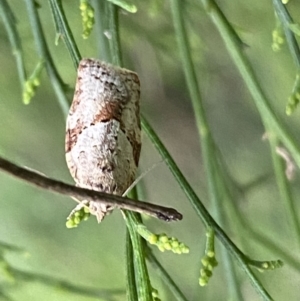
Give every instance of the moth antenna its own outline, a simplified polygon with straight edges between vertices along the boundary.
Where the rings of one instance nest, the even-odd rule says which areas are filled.
[[[141,175],[138,176],[135,180],[126,190],[122,195],[123,197],[127,195],[138,183],[143,178],[150,172],[160,164],[164,162],[163,158],[162,160],[159,161],[155,163],[144,171]]]

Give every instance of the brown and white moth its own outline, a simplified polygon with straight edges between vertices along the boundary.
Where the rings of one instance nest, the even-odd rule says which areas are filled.
[[[65,147],[67,164],[71,174],[75,181],[77,186],[118,195],[122,195],[135,179],[141,148],[141,131],[139,110],[140,84],[138,75],[132,71],[120,68],[95,59],[83,59],[79,64],[74,98],[67,118],[66,139]],[[91,213],[95,215],[99,223],[113,208],[106,205],[90,201],[89,205]]]

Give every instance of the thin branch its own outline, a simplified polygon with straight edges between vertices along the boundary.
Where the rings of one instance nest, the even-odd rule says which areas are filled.
[[[18,166],[0,157],[0,169],[18,178],[38,187],[61,194],[68,195],[80,199],[84,199],[109,205],[115,208],[133,211],[148,215],[167,221],[176,221],[182,219],[182,215],[174,209],[127,198],[119,196],[77,187],[52,179],[45,177],[40,174]]]
[[[81,286],[77,284],[74,284],[64,280],[36,273],[29,272],[20,270],[9,266],[9,271],[13,276],[17,280],[27,282],[38,282],[49,286],[56,287],[63,291],[71,293],[77,294],[88,297],[93,298],[109,300],[116,300],[118,295],[124,296],[126,292],[122,289],[95,289],[88,287]]]
[[[73,35],[69,35],[67,36],[63,34],[66,32],[71,32],[71,30],[69,26],[63,9],[61,0],[49,0],[49,2],[58,32],[56,33],[60,35],[61,35],[69,52],[76,70],[81,57],[79,51],[74,39]]]
[[[192,104],[201,147],[202,156],[208,188],[208,195],[213,207],[217,221],[222,225],[226,225],[226,220],[222,206],[224,200],[223,191],[226,185],[220,171],[219,161],[216,152],[215,142],[207,120],[207,115],[204,106],[198,81],[195,70],[188,38],[185,26],[184,16],[182,12],[182,2],[179,0],[171,0],[171,8],[173,19],[173,23],[179,52],[179,56],[185,76],[186,84],[188,88],[190,99]],[[233,266],[233,262],[225,248],[221,250],[222,261],[226,267],[228,276],[227,279],[229,294],[235,298],[232,298],[238,300],[242,299],[241,291],[239,287],[237,277]]]
[[[53,87],[60,105],[61,109],[65,118],[67,115],[69,107],[68,101],[65,94],[65,86],[61,78],[56,69],[52,58],[46,42],[45,37],[35,3],[33,0],[25,0],[28,12],[29,20],[31,25],[35,43],[36,47],[39,57],[45,61],[45,64],[48,75]]]
[[[284,144],[291,154],[299,168],[300,166],[300,148],[296,141],[297,141],[287,130],[283,123],[279,119],[271,105],[269,100],[263,91],[250,63],[236,39],[236,35],[233,35],[231,25],[218,5],[214,0],[202,0],[205,9],[207,13],[211,18],[218,30],[232,59],[240,73],[248,89],[252,96],[256,106],[260,114],[264,124],[268,124],[269,129],[277,135],[279,140]]]
[[[299,69],[300,67],[300,49],[294,34],[290,28],[289,26],[294,23],[294,22],[288,11],[286,7],[282,2],[281,0],[273,0],[273,5],[278,16],[283,26],[286,38],[290,52],[297,68]]]
[[[7,1],[5,0],[0,0],[0,16],[2,17],[4,26],[5,26],[10,43],[12,48],[12,52],[14,55],[16,60],[19,78],[21,86],[23,89],[23,85],[26,80],[26,75],[23,58],[23,52],[20,38],[16,25],[16,20],[14,15]]]
[[[98,57],[102,60],[109,62],[111,61],[110,56],[111,58],[111,55],[109,51],[108,39],[104,34],[108,27],[108,23],[107,10],[108,2],[104,1],[93,0],[93,5],[95,12],[95,23],[96,25],[94,29],[96,34],[95,34],[98,52]]]
[[[189,200],[194,209],[199,216],[206,227],[211,226],[215,231],[216,235],[220,241],[224,246],[230,253],[238,262],[240,266],[245,272],[250,280],[252,285],[265,296],[264,300],[272,300],[259,281],[248,265],[245,254],[239,249],[236,245],[223,230],[210,214],[205,207],[192,188],[167,150],[153,130],[148,122],[142,116],[142,128],[150,139],[166,163],[168,167],[184,192]]]
[[[126,239],[126,284],[127,300],[138,300],[137,293],[137,287],[135,278],[134,261],[134,256],[132,244],[129,232],[127,228]]]
[[[123,66],[122,57],[120,46],[120,38],[118,30],[119,30],[118,23],[119,23],[118,16],[118,7],[111,3],[107,4],[108,10],[109,28],[109,32],[112,38],[109,41],[110,50],[112,58],[112,63],[115,65],[119,66]]]
[[[152,289],[150,281],[148,269],[146,263],[145,249],[144,248],[143,239],[136,230],[134,224],[133,219],[136,214],[129,212],[124,212],[125,220],[130,237],[132,243],[134,259],[133,261],[134,263],[135,278],[137,290],[138,300],[148,301],[153,300],[152,295]]]
[[[147,248],[147,258],[155,270],[157,274],[167,286],[169,290],[173,293],[174,297],[177,301],[186,301],[188,300],[184,295],[172,278],[167,271],[160,263],[156,257],[153,254],[150,248]]]

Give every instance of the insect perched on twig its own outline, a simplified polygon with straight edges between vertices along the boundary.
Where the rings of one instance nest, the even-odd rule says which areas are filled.
[[[66,141],[65,147],[67,164],[77,186],[118,195],[122,195],[135,179],[141,148],[141,132],[139,106],[140,90],[140,82],[137,74],[129,70],[120,68],[94,59],[82,59],[79,65],[74,98],[67,118]],[[102,203],[89,201],[90,212],[95,215],[99,223],[113,208]]]

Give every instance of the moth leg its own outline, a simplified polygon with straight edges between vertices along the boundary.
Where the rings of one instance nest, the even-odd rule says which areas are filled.
[[[111,212],[112,208],[113,207],[107,206],[107,205],[100,202],[98,202],[90,201],[89,205],[89,209],[91,214],[96,216],[98,223],[100,223],[106,215],[107,215]]]

